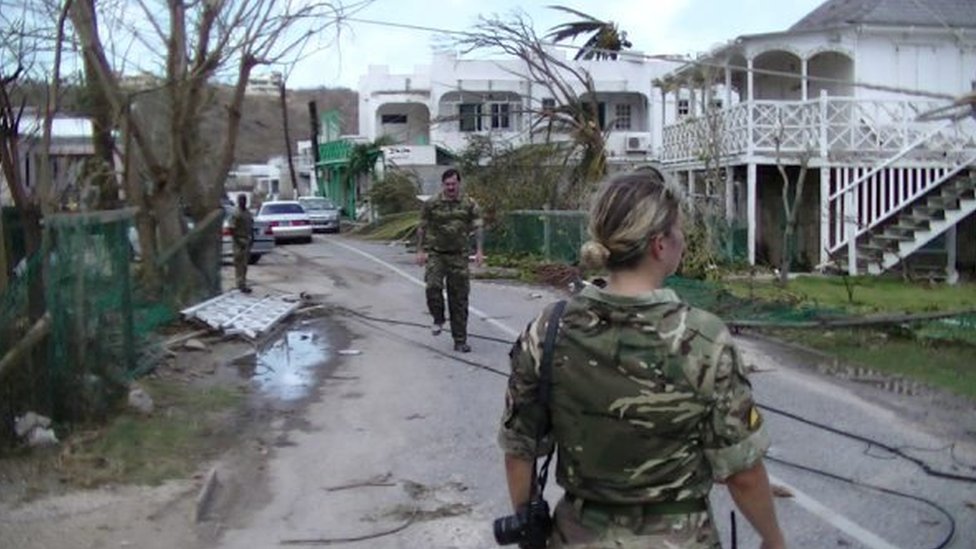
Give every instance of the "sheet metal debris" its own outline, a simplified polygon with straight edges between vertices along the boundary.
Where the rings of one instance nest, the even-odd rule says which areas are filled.
[[[200,320],[211,328],[229,334],[240,334],[250,339],[254,339],[266,332],[301,306],[302,302],[300,297],[292,295],[263,295],[255,293],[245,294],[235,289],[180,311],[184,318]]]

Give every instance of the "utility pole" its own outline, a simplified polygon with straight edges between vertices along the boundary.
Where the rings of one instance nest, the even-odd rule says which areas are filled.
[[[282,114],[286,155],[291,185],[291,191],[290,196],[283,197],[289,199],[296,198],[298,189],[297,180],[295,171],[290,138],[289,123],[286,96],[285,78],[282,75],[279,80],[279,91]]]

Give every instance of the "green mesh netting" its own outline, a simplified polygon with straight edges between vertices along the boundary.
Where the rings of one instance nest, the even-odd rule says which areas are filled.
[[[0,356],[4,356],[30,329],[45,310],[50,319],[46,345],[37,346],[18,360],[16,367],[8,368],[0,386],[0,440],[12,440],[12,417],[30,410],[61,420],[77,420],[100,415],[115,403],[131,379],[156,366],[162,357],[157,328],[177,317],[179,303],[209,297],[220,290],[220,215],[210,216],[208,223],[172,249],[189,252],[209,263],[196,269],[202,274],[192,282],[176,275],[170,263],[187,258],[185,253],[169,253],[161,268],[163,287],[149,291],[139,286],[134,273],[132,210],[120,210],[78,214],[56,214],[45,218],[43,250],[20,264],[0,302]],[[9,243],[11,225],[4,223]]]
[[[538,256],[548,261],[557,261],[572,263],[577,261],[580,247],[586,238],[586,212],[578,211],[521,210],[507,213],[500,226],[490,233],[486,241],[486,245],[490,251],[502,251],[506,253]]]
[[[735,295],[725,289],[718,283],[684,277],[672,276],[665,281],[666,286],[673,289],[684,301],[694,306],[710,311],[728,322],[737,321],[763,321],[783,323],[810,321],[831,318],[843,318],[847,316],[845,312],[839,309],[804,307],[798,307],[794,304],[743,298]]]

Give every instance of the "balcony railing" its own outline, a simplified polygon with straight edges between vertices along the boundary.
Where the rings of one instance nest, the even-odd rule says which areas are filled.
[[[677,123],[664,128],[661,159],[670,163],[702,161],[705,157],[762,154],[775,154],[777,140],[783,153],[800,153],[808,151],[814,156],[871,154],[886,156],[896,153],[926,134],[934,127],[932,122],[916,122],[918,115],[943,104],[935,101],[867,100],[822,96],[818,99],[803,101],[779,101],[761,100],[739,103],[701,116],[687,117]],[[973,136],[961,130],[953,134],[941,135],[917,151],[918,156],[931,153],[933,157],[946,151],[972,148]]]

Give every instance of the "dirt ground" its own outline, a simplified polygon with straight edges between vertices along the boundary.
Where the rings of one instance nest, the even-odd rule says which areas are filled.
[[[210,519],[234,507],[259,504],[262,494],[252,488],[264,485],[259,481],[268,454],[277,442],[266,433],[288,428],[292,418],[298,418],[306,400],[290,398],[287,402],[257,394],[255,387],[255,352],[294,327],[322,320],[300,315],[289,319],[258,346],[246,341],[203,334],[195,338],[205,344],[206,350],[192,350],[180,343],[173,345],[167,359],[148,376],[145,384],[160,383],[192,390],[218,387],[245,395],[231,406],[211,411],[193,420],[205,423],[207,436],[196,441],[198,448],[179,448],[173,452],[188,452],[199,460],[186,477],[151,486],[102,481],[113,477],[112,471],[98,471],[107,465],[96,461],[82,463],[75,453],[83,438],[99,435],[87,429],[48,449],[18,449],[0,460],[0,547],[35,549],[125,547],[156,548],[190,548],[210,546],[220,531],[220,524]],[[170,339],[200,331],[198,327],[185,324]],[[215,462],[221,463],[212,490],[206,488]],[[162,401],[152,414],[170,414],[176,411]],[[317,384],[317,378],[306,380],[309,388]]]

